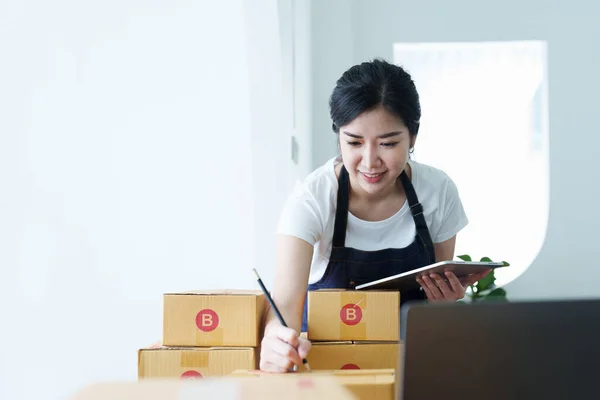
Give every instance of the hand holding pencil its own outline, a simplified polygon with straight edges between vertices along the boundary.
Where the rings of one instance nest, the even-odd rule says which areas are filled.
[[[265,330],[264,336],[261,344],[260,369],[269,372],[288,372],[292,367],[304,365],[307,370],[310,371],[310,367],[306,359],[311,347],[310,343],[307,339],[300,337],[298,333],[293,329],[288,327],[280,312],[263,283],[257,271],[253,269],[259,284],[271,306],[271,308],[279,320],[280,325],[271,324]]]

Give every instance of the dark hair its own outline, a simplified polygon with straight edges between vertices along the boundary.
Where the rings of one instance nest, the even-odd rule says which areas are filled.
[[[416,87],[409,73],[399,66],[392,64],[380,59],[376,59],[369,62],[364,62],[349,69],[339,78],[329,100],[330,114],[332,121],[332,127],[335,133],[339,133],[339,128],[349,123],[361,113],[382,105],[390,112],[400,118],[407,127],[411,135],[417,135],[421,113],[419,97]]]

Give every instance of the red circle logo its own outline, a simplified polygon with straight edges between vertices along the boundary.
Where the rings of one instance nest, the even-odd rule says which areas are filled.
[[[357,370],[361,368],[355,364],[346,364],[341,367],[342,370]]]
[[[362,317],[362,309],[357,305],[350,303],[343,306],[340,311],[340,318],[344,324],[349,325],[356,325],[361,321]]]
[[[301,389],[310,389],[314,387],[314,383],[312,379],[308,378],[302,378],[297,381],[297,386]]]
[[[181,375],[181,379],[197,379],[202,378],[202,376],[199,372],[192,370],[190,370],[185,372]]]
[[[219,318],[216,312],[210,309],[203,309],[197,314],[196,319],[196,324],[199,329],[204,332],[210,332],[216,329],[219,323]]]

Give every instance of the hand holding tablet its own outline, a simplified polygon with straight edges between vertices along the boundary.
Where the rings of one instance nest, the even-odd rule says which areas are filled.
[[[433,301],[456,301],[461,299],[465,296],[466,290],[468,287],[486,276],[491,272],[491,268],[486,270],[466,276],[459,279],[453,272],[447,271],[442,274],[434,273],[427,275],[417,276],[416,280],[421,286],[425,292],[428,300]]]

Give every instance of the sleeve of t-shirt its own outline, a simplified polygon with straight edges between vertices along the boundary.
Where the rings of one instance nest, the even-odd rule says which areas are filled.
[[[439,227],[436,233],[432,239],[434,243],[441,243],[451,238],[467,226],[469,222],[462,203],[456,184],[448,177],[445,194],[442,196],[441,200],[444,204],[440,209],[442,213]]]
[[[297,185],[285,202],[280,215],[277,228],[277,233],[289,235],[297,237],[313,245],[319,240],[323,231],[323,226],[320,209],[317,201],[306,185],[301,183]]]

